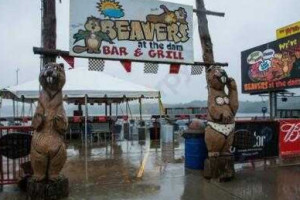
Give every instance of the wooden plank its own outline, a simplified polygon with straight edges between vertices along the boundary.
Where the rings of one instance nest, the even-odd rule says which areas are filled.
[[[56,50],[56,9],[55,4],[56,6],[56,0],[42,0],[42,46],[46,49]],[[56,56],[47,54],[43,55],[43,66],[48,63],[51,62],[56,62]]]
[[[208,26],[208,22],[206,14],[202,12],[197,12],[198,22],[198,29],[200,37],[203,55],[203,61],[206,63],[214,63],[213,46],[210,35]],[[204,1],[202,0],[196,0],[196,6],[197,10],[206,10],[205,8]]]
[[[220,17],[224,17],[225,15],[225,13],[212,11],[200,9],[193,9],[193,12],[198,13],[202,13],[206,15],[211,15]]]

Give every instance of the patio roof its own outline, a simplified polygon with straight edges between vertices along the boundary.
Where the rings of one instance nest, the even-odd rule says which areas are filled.
[[[75,101],[79,99],[83,99],[87,95],[89,99],[92,99],[96,102],[106,101],[109,99],[115,102],[126,100],[124,99],[131,100],[142,98],[159,98],[159,91],[157,90],[140,85],[124,80],[114,77],[103,72],[94,71],[90,71],[85,68],[75,68],[77,69],[66,70],[66,83],[63,89],[63,93],[65,101]],[[12,99],[28,101],[37,100],[39,96],[39,83],[38,79],[24,83],[1,90],[2,97],[6,99]]]

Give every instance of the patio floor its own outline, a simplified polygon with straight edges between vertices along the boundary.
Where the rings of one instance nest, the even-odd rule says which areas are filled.
[[[203,178],[200,171],[190,170],[184,169],[184,145],[181,139],[173,144],[165,144],[158,142],[152,142],[148,139],[145,141],[119,141],[114,143],[100,144],[94,143],[88,147],[86,152],[84,145],[80,142],[68,144],[68,160],[62,172],[69,178],[70,186],[70,194],[68,199],[113,200],[118,200],[125,199],[136,200],[140,199],[147,200],[211,200],[252,199],[277,200],[300,199],[300,166],[281,167],[277,166],[273,167],[243,168],[237,165],[237,170],[236,177],[232,182],[220,183],[216,181],[208,181]],[[14,186],[4,186],[3,192],[0,192],[0,200],[6,199],[13,200],[25,199],[25,194],[19,191],[18,187]]]

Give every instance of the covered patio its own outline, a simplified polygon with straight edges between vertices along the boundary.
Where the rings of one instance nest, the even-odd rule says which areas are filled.
[[[118,78],[99,71],[90,71],[85,68],[77,68],[66,71],[66,83],[63,89],[63,95],[65,103],[77,105],[78,109],[74,111],[72,116],[69,116],[70,134],[74,133],[80,129],[84,129],[84,136],[86,139],[89,131],[93,131],[88,129],[88,122],[99,132],[107,132],[111,133],[114,122],[118,119],[122,119],[127,122],[130,112],[129,101],[138,101],[139,105],[139,120],[142,120],[142,103],[143,99],[158,99],[158,107],[160,104],[160,94],[157,90],[140,85],[124,80]],[[21,102],[24,108],[24,103],[30,103],[31,107],[38,99],[41,88],[38,79],[0,90],[3,99],[13,99],[13,119],[16,119],[15,108],[15,102]],[[89,115],[88,104],[93,105],[104,105],[104,115],[93,116]],[[124,102],[126,106],[126,110],[119,116],[119,105]],[[112,112],[112,105],[115,105],[115,116]],[[33,116],[22,116],[29,120]],[[85,109],[81,109],[83,105]],[[80,123],[82,126],[78,127]]]

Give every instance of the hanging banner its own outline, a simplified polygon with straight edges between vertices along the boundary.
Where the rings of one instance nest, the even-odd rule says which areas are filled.
[[[102,59],[98,59],[90,58],[88,64],[88,70],[91,71],[99,71],[103,72],[105,67],[105,61]]]
[[[293,35],[297,33],[300,33],[300,21],[295,23],[294,23],[290,25],[283,27],[279,29],[277,29],[276,33],[277,39],[279,39],[287,37]]]
[[[131,71],[131,63],[132,65],[131,61],[126,60],[122,60],[121,63],[123,66],[126,72],[130,73]]]
[[[174,64],[173,62],[170,66],[170,68],[169,73],[172,74],[178,74],[180,69],[180,65],[178,64]]]
[[[278,146],[278,142],[279,126],[277,121],[237,121],[235,129],[235,137],[241,137],[239,138],[235,138],[238,142],[234,142],[231,150],[235,157],[235,161],[239,162],[243,162],[249,160],[261,159],[271,157],[277,157],[279,154]],[[238,143],[248,143],[247,145],[243,144]]]
[[[194,63],[193,44],[193,7],[184,5],[160,1],[141,0],[91,0],[87,1],[77,0],[72,0],[70,3],[70,55],[81,57],[89,57],[113,59],[121,59],[178,63]]]
[[[75,61],[74,57],[70,56],[61,56],[70,66],[73,70],[75,62]]]
[[[285,89],[289,88],[293,88],[300,87],[300,33],[295,35],[271,42],[245,51],[241,52],[242,74],[242,93],[259,93]]]
[[[289,156],[299,156],[300,154],[300,120],[281,120],[280,123],[280,154],[282,157]]]

